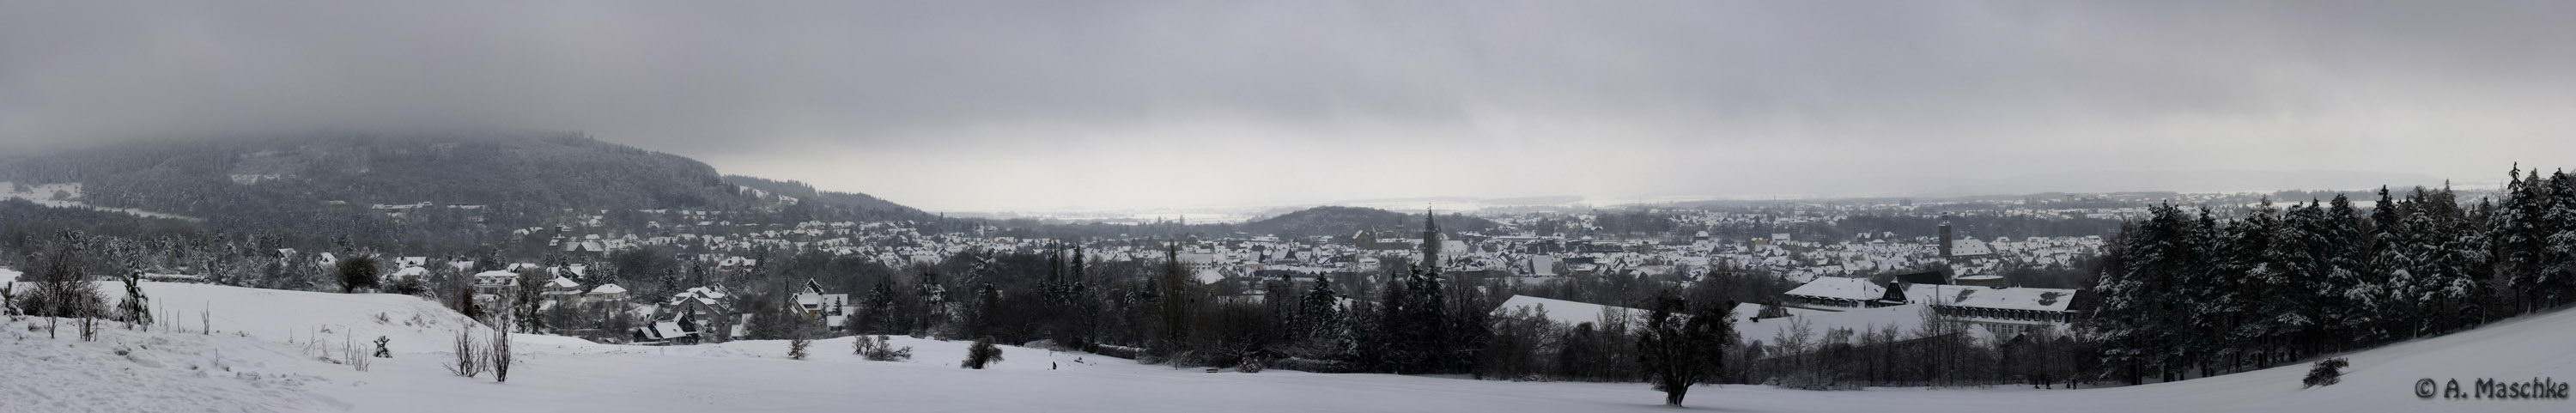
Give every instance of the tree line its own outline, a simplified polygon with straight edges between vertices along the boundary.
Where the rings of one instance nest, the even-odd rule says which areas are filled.
[[[2451,188],[2415,188],[2401,195],[2382,187],[2367,212],[2344,195],[2276,208],[2268,199],[2227,220],[2205,206],[2193,211],[2169,204],[2154,206],[2148,218],[2128,224],[2108,247],[2096,287],[2097,305],[2085,327],[2098,338],[2103,374],[2137,384],[2151,377],[2170,380],[2263,368],[2325,354],[2464,330],[2502,318],[2564,306],[2576,290],[2576,182],[2563,171],[2545,175],[2515,167],[2508,184],[2495,196],[2464,203]]]

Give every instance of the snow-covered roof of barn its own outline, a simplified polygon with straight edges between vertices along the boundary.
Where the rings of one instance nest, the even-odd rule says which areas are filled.
[[[2015,287],[2005,288],[1953,285],[1907,285],[1906,290],[1907,299],[1913,302],[1952,306],[2057,312],[2068,310],[2076,290],[2066,289]]]
[[[1524,307],[1535,307],[1546,312],[1545,317],[1552,321],[1569,324],[1598,323],[1604,313],[1615,311],[1625,312],[1629,317],[1641,317],[1646,314],[1643,310],[1621,307],[1520,295],[1515,295],[1496,307],[1496,313],[1512,312]]]
[[[1872,332],[1894,327],[1902,334],[1912,334],[1922,326],[1928,306],[1919,303],[1904,305],[1833,312],[1820,312],[1795,315],[1791,317],[1764,319],[1757,321],[1738,321],[1732,326],[1743,341],[1759,341],[1775,344],[1781,332],[1788,329],[1796,322],[1804,322],[1810,327],[1808,341],[1819,344],[1828,332],[1835,329],[1847,329],[1857,333]],[[1852,334],[1856,340],[1861,334]]]
[[[1862,278],[1832,277],[1818,277],[1785,293],[1787,295],[1831,298],[1862,301],[1878,299],[1884,297],[1885,291],[1883,287]]]

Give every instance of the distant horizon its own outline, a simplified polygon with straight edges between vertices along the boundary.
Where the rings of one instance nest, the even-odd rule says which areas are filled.
[[[1006,206],[946,208],[906,201],[900,197],[861,189],[835,188],[792,177],[759,176],[765,178],[805,182],[818,190],[863,193],[896,203],[934,213],[999,214],[1047,214],[1169,211],[1196,212],[1316,207],[1321,206],[1360,206],[1401,211],[1409,209],[1380,207],[1386,204],[1430,205],[1437,209],[1464,209],[1442,206],[1446,204],[1486,204],[1482,201],[1533,198],[1568,197],[1577,199],[1565,203],[1598,207],[1616,207],[1708,201],[1777,201],[1900,198],[1942,199],[2032,195],[2052,193],[2095,194],[2146,192],[2170,192],[2187,194],[2264,193],[2287,191],[2368,191],[2384,186],[2394,189],[2422,187],[2439,189],[2447,180],[2427,176],[2407,182],[2389,182],[2340,186],[2306,186],[2216,189],[2175,187],[2126,189],[2099,188],[2089,189],[1975,192],[1933,190],[1905,193],[1721,194],[1695,194],[1677,193],[1619,196],[1572,195],[1568,194],[1497,196],[1446,195],[1357,199],[1337,199],[1255,204],[1223,204],[1100,206],[1065,205],[1049,206]],[[2502,181],[2454,180],[2447,181],[2454,189],[2493,189],[2502,187]],[[1557,205],[1546,203],[1502,203],[1489,206],[1502,207]],[[2204,171],[2209,172],[2247,172],[2243,171]]]

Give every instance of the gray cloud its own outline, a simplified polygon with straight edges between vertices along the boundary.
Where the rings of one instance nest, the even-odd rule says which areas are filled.
[[[2469,179],[2489,177],[2510,161],[2552,165],[2576,147],[2576,76],[2576,5],[2565,2],[1127,2],[517,3],[356,4],[347,2],[17,3],[0,4],[0,150],[112,139],[322,128],[490,127],[588,131],[604,139],[702,158],[727,171],[796,179],[939,209],[1282,203],[1415,196],[1902,193],[1991,186],[2004,177],[2215,170],[2355,170]],[[2063,190],[2120,190],[2068,179]]]

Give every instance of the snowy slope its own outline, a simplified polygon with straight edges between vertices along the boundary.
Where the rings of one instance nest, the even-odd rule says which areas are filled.
[[[1505,382],[1371,374],[1316,374],[1290,371],[1205,373],[1088,355],[1006,346],[1005,360],[987,371],[957,368],[968,344],[896,337],[895,345],[915,347],[911,362],[872,362],[849,355],[849,337],[817,341],[808,360],[786,360],[783,341],[741,341],[708,346],[652,347],[606,345],[559,337],[518,335],[523,361],[507,383],[448,375],[440,366],[444,339],[463,322],[426,301],[400,296],[323,294],[175,284],[148,284],[149,291],[173,309],[212,306],[217,333],[110,331],[97,342],[27,332],[35,317],[0,326],[0,412],[121,411],[361,411],[365,412],[824,411],[978,412],[997,411],[1160,412],[1553,412],[1664,411],[1658,394],[1642,384]],[[1816,392],[1753,386],[1702,386],[1691,392],[1689,406],[1734,412],[1827,412],[1872,411],[2008,413],[2230,411],[2293,412],[2456,411],[2576,411],[2576,401],[2418,400],[2411,392],[2418,378],[2576,378],[2576,311],[2564,311],[2350,355],[2353,365],[2341,386],[2300,389],[2304,365],[2173,383],[2083,390],[1881,388],[1866,391]],[[345,336],[391,335],[397,354],[362,372],[313,351],[314,333],[330,344]],[[375,311],[397,321],[377,323]],[[423,322],[402,325],[416,313]]]
[[[363,342],[382,335],[397,343],[423,346],[396,346],[396,350],[431,351],[429,344],[450,342],[458,329],[471,329],[478,335],[488,335],[491,330],[435,302],[412,296],[389,294],[347,294],[242,288],[195,284],[145,282],[145,292],[163,318],[175,318],[176,327],[196,329],[208,323],[215,332],[235,332],[281,341],[309,342],[315,335],[332,341],[351,336]],[[103,293],[110,297],[122,297],[121,284],[101,283]]]

